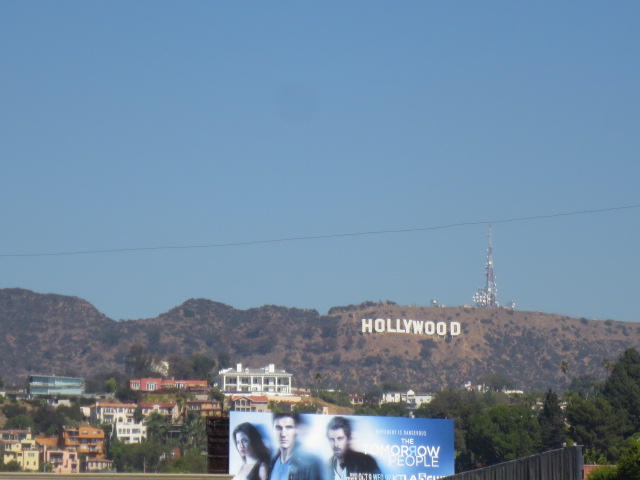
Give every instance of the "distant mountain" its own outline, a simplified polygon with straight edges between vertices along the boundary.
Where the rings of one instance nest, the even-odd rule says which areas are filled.
[[[602,360],[615,360],[628,347],[638,347],[640,338],[640,323],[580,319],[557,315],[495,308],[402,306],[389,302],[332,308],[327,315],[320,315],[317,311],[271,306],[242,310],[206,299],[192,299],[155,318],[117,322],[108,318],[83,299],[53,294],[40,294],[21,289],[0,289],[0,376],[8,383],[22,384],[30,373],[39,373],[91,377],[97,374],[117,370],[124,371],[124,359],[133,344],[143,345],[149,352],[164,359],[175,353],[185,357],[199,352],[215,359],[223,352],[234,362],[253,367],[261,367],[271,363],[294,374],[294,386],[314,386],[317,373],[321,374],[324,385],[364,392],[376,384],[392,382],[424,392],[476,381],[484,374],[497,373],[520,389],[551,388],[561,391],[576,376],[589,374],[601,379],[607,376]],[[564,361],[569,370],[560,369]]]

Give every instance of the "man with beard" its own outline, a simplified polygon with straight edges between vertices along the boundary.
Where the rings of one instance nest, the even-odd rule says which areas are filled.
[[[338,416],[333,418],[329,423],[327,429],[327,435],[333,454],[329,462],[327,480],[347,480],[351,474],[380,474],[381,472],[375,459],[370,455],[360,452],[355,451],[351,449],[351,438],[352,434],[351,423],[347,418]]]

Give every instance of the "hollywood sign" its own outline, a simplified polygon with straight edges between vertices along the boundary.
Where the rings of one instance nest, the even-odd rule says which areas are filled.
[[[397,319],[393,320],[389,318],[385,319],[380,318],[376,319],[366,318],[362,318],[362,333],[407,333],[419,335],[457,336],[461,334],[461,326],[460,322],[453,321],[447,322],[439,321],[441,322],[407,319]]]

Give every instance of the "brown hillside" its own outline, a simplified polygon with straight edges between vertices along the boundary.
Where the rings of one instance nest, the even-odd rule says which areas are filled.
[[[216,359],[219,353],[227,353],[234,362],[257,368],[272,363],[293,373],[295,386],[313,386],[315,373],[321,373],[325,385],[363,392],[381,382],[391,382],[418,390],[434,391],[447,386],[459,386],[468,381],[476,382],[482,374],[497,372],[524,390],[534,388],[563,390],[574,376],[589,374],[602,379],[607,373],[602,364],[604,359],[615,360],[626,348],[639,346],[640,324],[580,319],[540,313],[465,307],[439,308],[368,303],[360,307],[340,307],[331,310],[332,315],[319,315],[317,311],[270,306],[241,310],[206,299],[192,299],[156,318],[117,322],[106,317],[85,301],[74,297],[36,293],[20,289],[0,289],[0,350],[0,374],[6,382],[22,384],[29,373],[49,373],[89,377],[99,373],[124,369],[124,358],[133,344],[141,344],[158,357],[166,358],[173,354],[184,356],[201,353]],[[362,333],[362,318],[403,319],[460,324],[461,332],[458,336],[417,335],[410,333]],[[561,361],[568,361],[569,369],[565,375],[560,369]]]

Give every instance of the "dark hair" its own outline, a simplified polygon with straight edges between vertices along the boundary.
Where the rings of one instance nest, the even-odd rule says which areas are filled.
[[[251,447],[259,462],[266,462],[268,465],[270,458],[270,454],[268,449],[264,443],[261,435],[257,428],[250,423],[246,422],[237,425],[233,431],[233,438],[232,436],[237,449],[237,440],[236,435],[239,433],[244,433],[248,437]]]
[[[351,439],[351,424],[349,420],[344,417],[339,416],[332,418],[327,427],[327,433],[332,430],[342,429],[346,435],[347,439]]]
[[[300,422],[300,418],[299,414],[295,413],[275,413],[273,416],[273,421],[274,423],[281,418],[291,418],[294,422],[295,425],[298,426]]]

